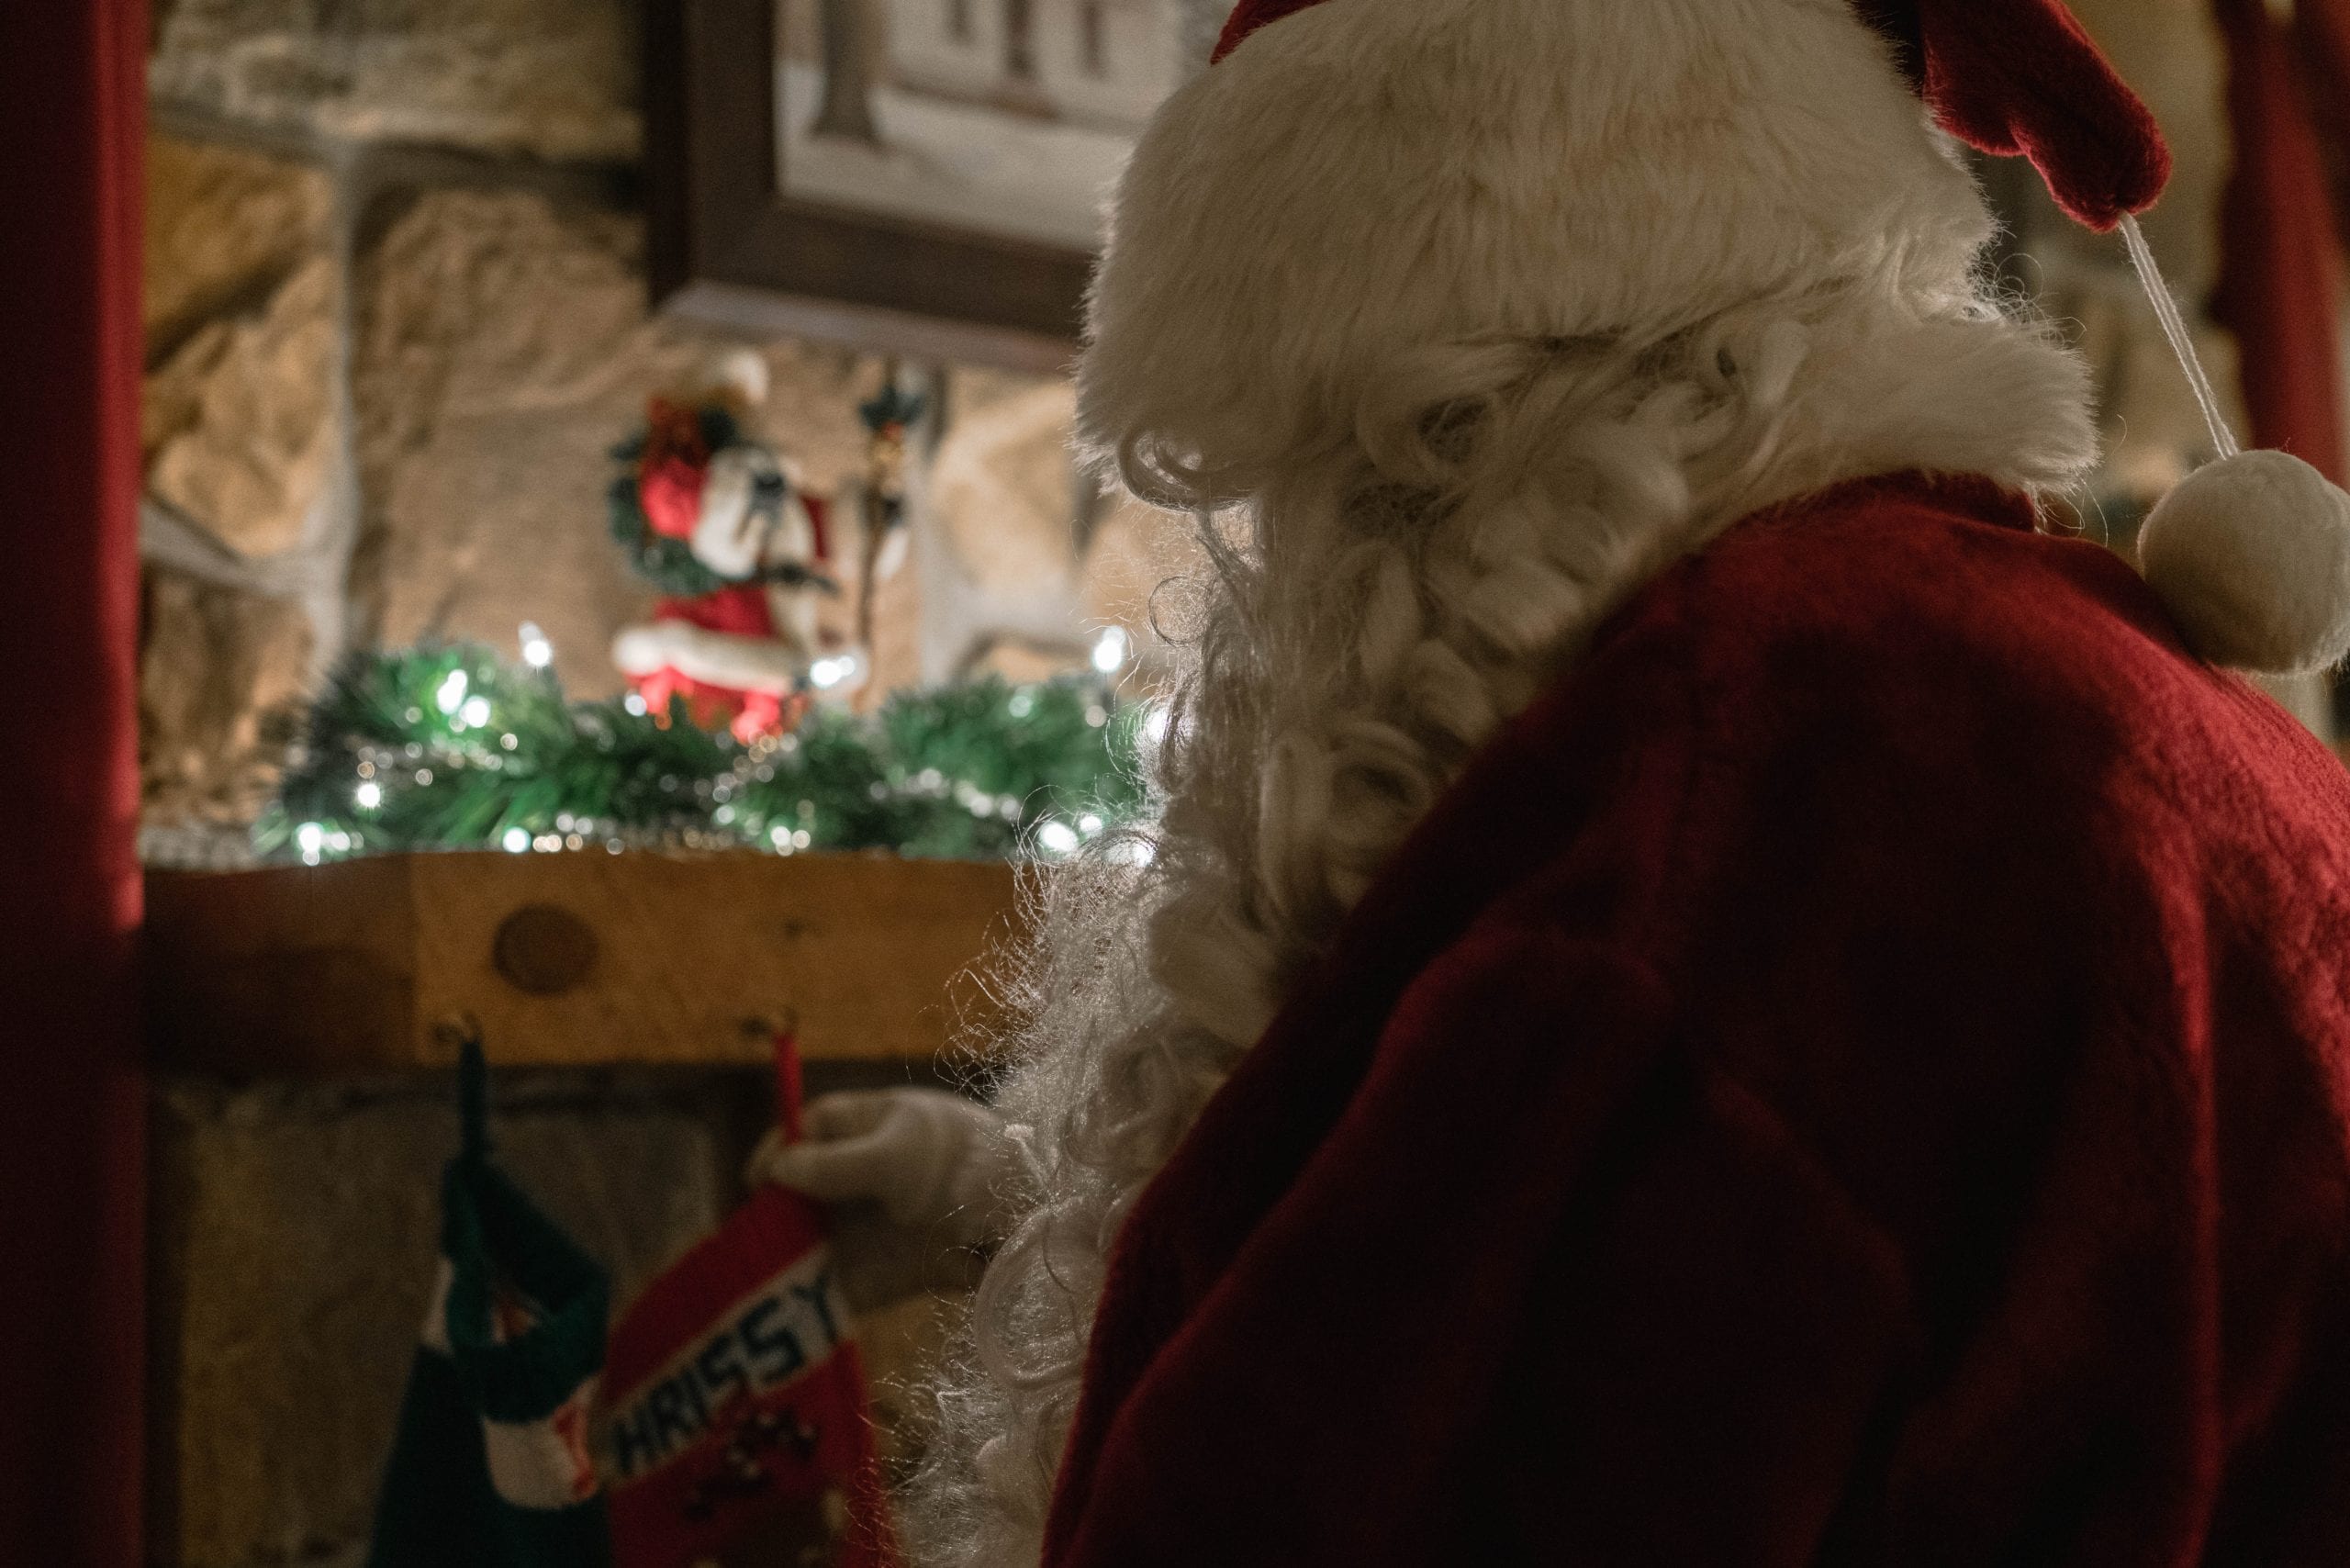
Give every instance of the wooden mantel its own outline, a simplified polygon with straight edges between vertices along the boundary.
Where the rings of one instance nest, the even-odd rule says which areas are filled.
[[[475,1019],[498,1065],[758,1064],[767,1051],[752,1021],[794,1016],[810,1059],[930,1058],[947,1044],[956,1020],[985,1014],[990,1001],[965,969],[1016,934],[1017,897],[1010,867],[861,856],[587,854],[431,854],[229,873],[151,872],[148,881],[148,1003],[151,1058],[158,1067],[240,1076],[347,1073],[450,1065],[448,1024]]]

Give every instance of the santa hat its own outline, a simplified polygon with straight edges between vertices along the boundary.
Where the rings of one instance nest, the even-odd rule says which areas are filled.
[[[2141,536],[2144,571],[2199,649],[2216,661],[2268,670],[2317,668],[2350,652],[2350,498],[2284,454],[2234,454],[2234,444],[2132,218],[2161,196],[2170,162],[2157,126],[2058,0],[1857,0],[1849,7],[1783,0],[1241,0],[1214,50],[1215,66],[1171,99],[1129,169],[1092,306],[1093,349],[1081,371],[1088,426],[1100,438],[1153,441],[1168,453],[1270,450],[1285,414],[1377,374],[1382,348],[1511,334],[1656,336],[1734,304],[1887,263],[1947,272],[1955,289],[1988,230],[1972,184],[1932,140],[1917,97],[1948,133],[1990,154],[2030,157],[2065,212],[2100,232],[2121,226],[2203,400],[2221,457],[2167,497]]]
[[[1858,15],[1896,47],[1897,62],[1950,132],[1987,154],[2031,157],[2067,213],[2102,232],[2154,203],[2169,178],[2170,156],[2153,116],[2111,69],[2077,23],[2057,0],[1855,0]],[[1212,59],[1219,63],[1259,29],[1315,6],[1322,0],[1240,0],[1219,39]]]

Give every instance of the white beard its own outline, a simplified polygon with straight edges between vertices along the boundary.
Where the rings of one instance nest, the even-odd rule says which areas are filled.
[[[1481,742],[1569,666],[1598,622],[1664,567],[1751,512],[1845,479],[1911,468],[1985,475],[2033,492],[2072,484],[2097,456],[2084,370],[2071,355],[1968,297],[1919,300],[1893,275],[1732,308],[1661,343],[1486,343],[1402,355],[1362,398],[1343,441],[1307,444],[1207,536],[1216,573],[1199,587],[1197,658],[1157,768],[1163,807],[1157,823],[1046,879],[1037,946],[1006,984],[1026,1011],[998,1098],[1026,1163],[1025,1215],[987,1276],[937,1395],[941,1428],[904,1509],[918,1562],[1024,1568],[1035,1562],[1107,1258],[1127,1210],[1381,867]]]

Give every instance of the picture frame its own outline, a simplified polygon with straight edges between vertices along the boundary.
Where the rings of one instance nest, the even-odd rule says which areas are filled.
[[[811,198],[788,189],[777,0],[656,0],[646,14],[646,168],[652,290],[657,308],[744,332],[816,338],[879,352],[1037,372],[1065,371],[1076,355],[1093,256],[1091,250],[1020,234],[978,232],[917,216]]]

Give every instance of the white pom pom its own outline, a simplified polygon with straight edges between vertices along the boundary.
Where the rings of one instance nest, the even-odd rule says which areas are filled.
[[[2305,462],[2279,451],[2253,451],[2209,465],[2177,486],[2146,520],[2139,543],[2142,571],[2198,653],[2212,663],[2265,674],[2298,674],[2338,665],[2350,651],[2350,497]]]

